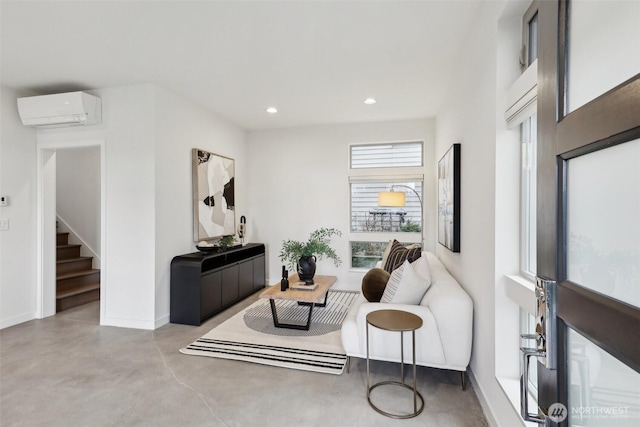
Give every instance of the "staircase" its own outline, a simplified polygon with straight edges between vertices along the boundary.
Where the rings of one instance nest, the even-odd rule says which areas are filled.
[[[100,270],[92,269],[92,257],[86,257],[80,256],[81,245],[71,244],[68,243],[69,233],[59,232],[57,235],[57,262],[56,311],[58,312],[93,301],[100,300]]]

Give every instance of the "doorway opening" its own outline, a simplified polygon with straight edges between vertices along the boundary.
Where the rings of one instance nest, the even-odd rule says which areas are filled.
[[[99,318],[102,325],[105,311],[105,229],[104,225],[105,193],[104,140],[78,142],[44,143],[38,145],[38,202],[37,235],[38,239],[37,262],[38,267],[37,316],[43,318],[79,304],[99,299]],[[58,255],[68,260],[59,262]]]

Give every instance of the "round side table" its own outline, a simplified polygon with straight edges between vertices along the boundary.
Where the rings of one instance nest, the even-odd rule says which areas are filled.
[[[367,323],[366,334],[367,356],[367,399],[371,407],[381,414],[392,418],[403,419],[415,417],[423,411],[424,407],[424,399],[417,390],[416,385],[416,368],[415,345],[415,330],[419,329],[423,323],[422,319],[418,316],[411,313],[399,310],[378,310],[368,314],[366,318]],[[401,381],[385,381],[370,385],[370,378],[369,336],[369,324],[380,329],[389,331],[400,332],[401,358]],[[414,412],[406,415],[402,415],[386,412],[377,407],[372,401],[370,395],[372,390],[382,385],[391,385],[403,387],[413,391]],[[413,374],[413,386],[405,385],[404,364],[404,345],[403,340],[404,332],[412,332]],[[421,401],[419,408],[418,406],[418,399]]]

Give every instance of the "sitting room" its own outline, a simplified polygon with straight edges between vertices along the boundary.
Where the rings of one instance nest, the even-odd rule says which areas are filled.
[[[640,3],[573,0],[345,1],[1,1],[0,10],[0,426],[38,426],[300,426],[529,426],[552,422],[575,426],[612,419],[634,425],[640,419],[639,358],[636,343],[640,333],[638,283],[637,199],[640,183]],[[612,221],[598,206],[625,213]],[[631,335],[608,333],[622,323]]]

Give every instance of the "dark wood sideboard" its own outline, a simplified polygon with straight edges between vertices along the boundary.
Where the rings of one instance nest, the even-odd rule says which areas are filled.
[[[208,254],[197,252],[174,257],[171,263],[170,294],[170,322],[183,324],[198,325],[203,321],[241,300],[260,289],[265,287],[265,248],[264,244],[249,243],[244,246],[227,250],[219,253],[215,252]]]

